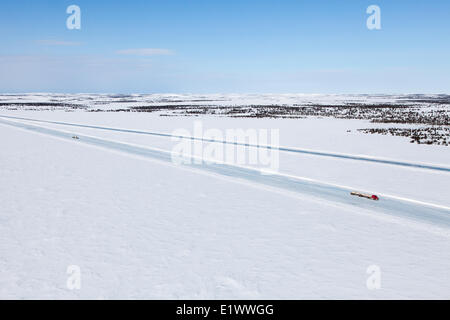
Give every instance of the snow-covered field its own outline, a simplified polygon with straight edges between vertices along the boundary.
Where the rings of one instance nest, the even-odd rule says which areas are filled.
[[[311,104],[324,105],[338,105],[346,103],[353,104],[395,104],[400,105],[405,104],[422,106],[426,100],[450,104],[450,96],[441,94],[430,94],[426,95],[416,94],[390,95],[340,94],[62,94],[40,93],[31,93],[29,94],[0,94],[0,103],[4,104],[11,103],[20,103],[38,106],[42,104],[47,105],[49,109],[56,109],[71,105],[89,109],[112,110],[134,107],[147,106],[172,105],[172,106],[183,105],[235,106],[262,105],[287,105],[291,106],[298,105],[302,106]]]
[[[328,95],[320,94],[204,94],[102,94],[61,94],[39,93],[32,93],[30,94],[4,94],[0,96],[0,102],[16,102],[59,103],[84,105],[90,108],[110,109],[114,109],[133,106],[139,106],[165,104],[170,104],[174,105],[187,104],[197,105],[208,104],[217,106],[230,105],[243,105],[262,104],[266,105],[275,104],[289,104],[287,105],[316,103],[321,104],[339,104],[344,102],[361,103],[383,103],[399,101],[403,101],[413,98],[418,98],[417,95],[342,95],[332,94]],[[438,98],[442,95],[428,95],[425,97],[434,98]]]
[[[412,144],[402,137],[363,134],[356,129],[384,126],[364,120],[324,118],[285,119],[279,118],[234,118],[203,115],[192,117],[161,117],[159,113],[66,111],[62,108],[43,108],[39,104],[39,111],[3,105],[0,112],[0,298],[84,298],[93,299],[126,298],[174,299],[233,298],[253,299],[348,298],[378,299],[383,298],[450,298],[450,147]],[[232,128],[279,130],[280,146],[426,165],[444,169],[438,170],[301,153],[280,152],[278,173],[260,178],[244,168],[218,166],[211,170],[205,165],[194,166],[178,165],[164,159],[179,141],[146,133],[172,133],[181,128],[193,133],[197,121],[206,129],[226,130]],[[236,105],[260,103],[298,103],[299,99],[328,104],[359,99],[367,103],[385,103],[406,97],[324,96],[309,95],[259,96],[233,96],[217,95],[213,100],[211,96],[188,96],[192,104],[199,100],[234,101]],[[111,96],[76,95],[42,95],[1,96],[1,103],[13,101],[70,103],[91,101],[89,108],[95,109]],[[80,268],[81,288],[72,290],[67,287],[67,268],[74,265]],[[380,194],[379,202],[349,196],[347,188]],[[186,96],[144,96],[159,103],[164,99],[177,103],[186,103]],[[134,95],[119,98],[139,100],[142,96]],[[140,132],[125,132],[117,129],[129,129]],[[370,285],[375,278],[378,289]],[[53,122],[30,121],[23,118]]]

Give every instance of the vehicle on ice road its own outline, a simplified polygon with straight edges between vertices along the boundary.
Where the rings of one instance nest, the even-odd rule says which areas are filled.
[[[351,192],[351,195],[365,198],[372,200],[378,201],[379,199],[380,198],[376,195],[364,194],[365,193],[355,192]]]

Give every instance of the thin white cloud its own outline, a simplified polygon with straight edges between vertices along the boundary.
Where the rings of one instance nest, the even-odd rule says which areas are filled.
[[[173,51],[168,49],[152,48],[141,48],[139,49],[130,49],[120,50],[116,52],[117,54],[126,55],[151,56],[158,55],[173,55],[174,53]]]
[[[54,40],[38,40],[35,42],[42,45],[59,46],[77,46],[82,44],[79,42],[64,41]]]

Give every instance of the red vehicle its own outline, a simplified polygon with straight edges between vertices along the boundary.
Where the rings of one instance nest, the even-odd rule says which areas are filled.
[[[376,195],[366,194],[358,192],[351,192],[351,195],[365,198],[372,200],[378,201],[379,199],[380,198]]]

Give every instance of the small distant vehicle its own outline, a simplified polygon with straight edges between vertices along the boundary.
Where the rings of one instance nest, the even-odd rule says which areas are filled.
[[[71,137],[73,138],[71,139],[79,140],[79,137],[75,135]]]
[[[351,192],[351,195],[360,197],[365,198],[372,200],[378,201],[379,199],[380,198],[376,195],[367,194],[358,192]]]

